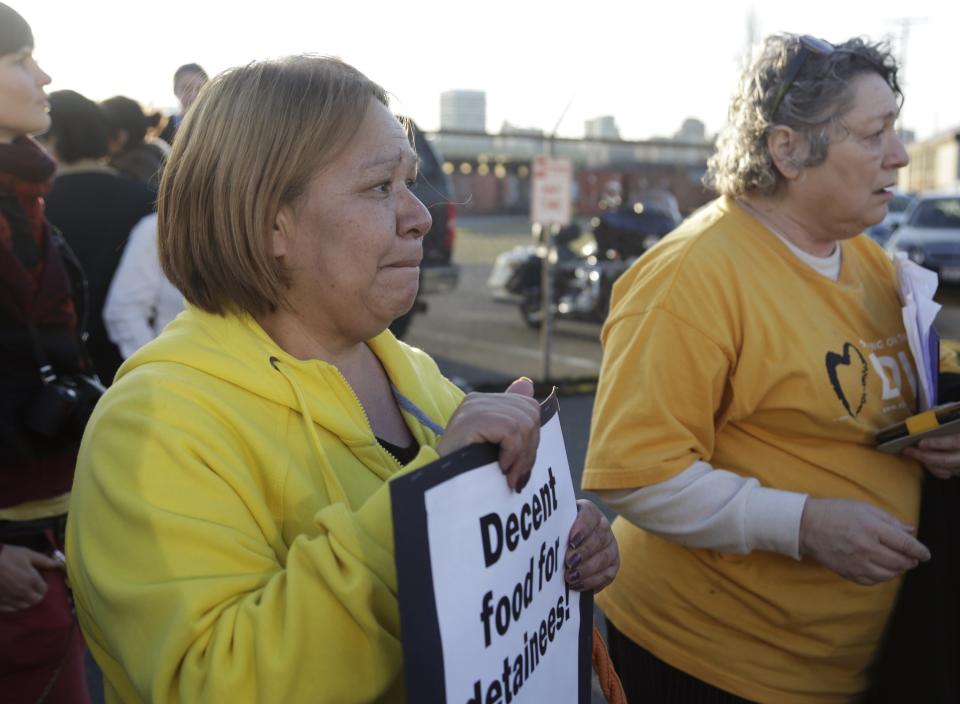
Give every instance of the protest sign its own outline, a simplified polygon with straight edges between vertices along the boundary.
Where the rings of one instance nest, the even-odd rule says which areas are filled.
[[[590,702],[590,663],[592,628],[592,597],[569,590],[562,573],[569,532],[577,511],[558,414],[559,405],[555,393],[541,405],[541,434],[536,463],[523,491],[511,492],[497,463],[497,446],[474,445],[391,482],[401,624],[407,692],[409,701],[460,704],[521,704],[525,702],[582,703]]]

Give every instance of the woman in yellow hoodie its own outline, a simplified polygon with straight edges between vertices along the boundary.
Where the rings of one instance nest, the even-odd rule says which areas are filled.
[[[430,214],[408,189],[416,178],[417,158],[382,89],[343,62],[309,56],[236,68],[209,84],[182,125],[161,185],[159,204],[160,255],[165,272],[190,305],[162,334],[127,361],[87,427],[79,461],[68,535],[69,570],[83,632],[105,675],[109,700],[132,702],[346,702],[403,700],[402,665],[388,480],[473,442],[497,442],[507,483],[515,488],[526,482],[539,438],[539,410],[528,381],[514,382],[508,394],[461,394],[426,354],[400,343],[385,329],[412,305],[417,291],[422,238],[429,228]],[[619,558],[608,525],[592,504],[586,504],[572,529],[565,577],[576,589],[602,589],[615,575]]]

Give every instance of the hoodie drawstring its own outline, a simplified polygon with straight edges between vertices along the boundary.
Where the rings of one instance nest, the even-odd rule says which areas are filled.
[[[318,457],[318,461],[323,477],[326,490],[331,503],[343,503],[350,506],[345,490],[330,466],[324,459],[321,445],[303,393],[295,381],[281,366],[278,358],[271,356],[270,363],[274,369],[281,373],[291,386],[298,402],[302,420],[309,438]]]

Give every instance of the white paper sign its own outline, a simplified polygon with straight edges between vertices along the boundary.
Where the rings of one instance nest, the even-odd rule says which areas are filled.
[[[571,160],[541,156],[533,159],[533,172],[531,202],[531,221],[547,225],[569,226],[572,215],[572,189],[573,169]]]
[[[400,602],[408,696],[410,701],[442,701],[459,704],[517,704],[538,702],[573,703],[589,700],[592,600],[568,589],[562,573],[569,532],[576,515],[576,502],[554,398],[552,414],[547,403],[536,464],[527,485],[518,493],[510,490],[495,459],[497,453],[490,446],[476,447],[487,451],[486,456],[457,455],[397,479],[392,484]],[[420,550],[418,533],[425,528],[429,550]],[[424,523],[410,517],[422,512]],[[409,494],[403,484],[417,487]]]

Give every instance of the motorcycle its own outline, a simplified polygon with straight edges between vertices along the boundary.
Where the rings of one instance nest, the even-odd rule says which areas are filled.
[[[602,323],[608,312],[612,287],[617,278],[641,255],[678,224],[678,217],[636,203],[631,208],[608,212],[592,220],[592,236],[583,243],[579,226],[574,225],[561,229],[554,239],[556,247],[551,311],[555,319],[577,320]],[[501,254],[497,259],[487,283],[497,299],[517,301],[522,320],[532,328],[539,328],[543,318],[542,293],[542,268],[547,246],[542,242],[535,245],[523,245]]]

